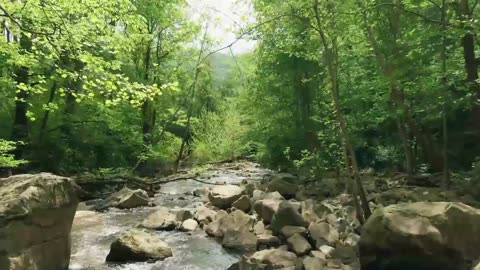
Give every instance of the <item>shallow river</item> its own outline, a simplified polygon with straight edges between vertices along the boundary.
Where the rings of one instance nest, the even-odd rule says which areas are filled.
[[[142,221],[146,216],[155,211],[155,207],[147,207],[128,210],[111,209],[103,213],[84,212],[79,214],[75,220],[72,230],[72,252],[70,266],[70,270],[161,270],[165,269],[174,270],[221,270],[225,269],[238,260],[240,255],[224,250],[218,242],[211,238],[207,237],[202,229],[190,234],[175,231],[169,232],[156,232],[173,248],[173,257],[154,263],[133,263],[121,265],[109,265],[104,262],[109,250],[110,244],[119,233],[133,227]],[[160,193],[155,195],[154,201],[157,206],[163,206],[171,208],[186,208],[192,210],[202,204],[200,198],[185,194],[204,187],[211,187],[212,185],[205,184],[190,180],[185,180],[165,184],[161,186]],[[239,163],[222,165],[199,176],[201,180],[213,183],[240,183],[243,179],[254,180],[259,180],[268,172],[252,163]]]

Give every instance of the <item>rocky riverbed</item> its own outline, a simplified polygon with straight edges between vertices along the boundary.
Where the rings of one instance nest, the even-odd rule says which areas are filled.
[[[185,232],[178,230],[164,231],[158,230],[152,232],[157,235],[172,248],[173,256],[161,261],[151,262],[130,262],[125,264],[111,263],[106,263],[105,259],[109,253],[111,243],[123,232],[135,227],[151,214],[164,207],[173,211],[183,209],[195,213],[198,208],[204,204],[206,197],[206,189],[211,188],[223,183],[241,185],[242,181],[260,182],[263,177],[271,173],[255,164],[242,162],[238,164],[226,164],[202,173],[197,178],[203,182],[192,180],[173,181],[162,185],[158,193],[149,200],[157,206],[147,206],[128,209],[111,208],[102,212],[91,211],[89,207],[81,204],[75,218],[72,230],[72,252],[70,270],[111,269],[136,269],[140,270],[155,269],[225,269],[239,260],[241,253],[237,251],[224,249],[216,239],[207,236],[203,230],[199,229],[192,232]]]

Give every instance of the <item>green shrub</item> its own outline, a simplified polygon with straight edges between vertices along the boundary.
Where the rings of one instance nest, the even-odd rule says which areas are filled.
[[[14,142],[8,141],[1,139],[0,140],[0,167],[7,167],[14,168],[26,162],[25,160],[16,160],[11,152],[12,151],[16,149],[16,143]]]

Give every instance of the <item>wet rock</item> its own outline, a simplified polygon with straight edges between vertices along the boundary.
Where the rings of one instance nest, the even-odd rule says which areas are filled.
[[[240,269],[245,270],[271,269],[293,269],[296,263],[297,257],[294,253],[277,249],[272,249],[268,250],[256,251],[253,255],[247,258],[243,258],[240,264]]]
[[[298,226],[284,226],[280,231],[281,235],[285,237],[285,239],[287,239],[292,236],[296,234],[305,235],[307,231],[308,230],[304,227]]]
[[[209,200],[213,205],[222,209],[226,209],[231,207],[233,203],[241,197],[243,193],[243,189],[241,187],[233,185],[218,185],[211,189],[208,195]]]
[[[288,226],[301,226],[305,227],[309,225],[303,218],[297,210],[287,201],[282,201],[279,206],[277,212],[273,216],[271,224],[272,229],[275,233],[279,233],[283,227]]]
[[[162,207],[151,214],[144,219],[140,225],[140,227],[156,230],[164,230],[168,231],[173,230],[176,228],[177,224],[177,220],[175,215],[171,213],[170,213],[168,208]]]
[[[123,188],[123,189],[109,196],[102,204],[99,208],[104,209],[111,207],[122,209],[126,209],[135,208],[143,206],[147,206],[149,203],[149,197],[146,191],[140,189],[134,190],[127,188]]]
[[[217,213],[213,210],[204,206],[200,206],[196,211],[194,215],[194,219],[201,224],[207,224],[211,222],[215,217]]]
[[[227,230],[224,234],[222,242],[222,247],[230,249],[234,249],[245,252],[250,251],[255,251],[257,247],[257,237],[251,232],[244,230]]]
[[[337,230],[329,224],[325,222],[320,222],[318,223],[311,223],[308,229],[312,238],[315,242],[315,244],[317,248],[325,244],[332,245],[330,246],[335,246],[336,243],[339,239],[339,234]]]
[[[233,207],[247,213],[250,211],[251,206],[249,197],[245,195],[242,196],[232,204],[232,208]]]
[[[106,259],[107,261],[120,263],[131,262],[155,261],[164,259],[172,256],[172,250],[166,243],[162,241],[158,235],[149,233],[141,230],[132,229],[123,233],[111,244],[109,253]]]
[[[192,219],[186,219],[182,224],[180,229],[183,231],[195,231],[198,227],[198,222],[196,220]]]
[[[311,251],[312,248],[308,241],[302,236],[298,234],[295,234],[286,240],[289,247],[293,252],[299,256],[301,256],[307,254]]]
[[[480,259],[480,250],[477,246],[480,242],[480,210],[468,206],[461,203],[451,202],[422,202],[418,203],[392,205],[375,211],[364,226],[362,235],[359,244],[361,257],[362,269],[375,269],[376,265],[383,264],[387,266],[407,269],[409,265],[418,265],[417,269],[427,269],[421,266],[428,265],[437,269],[466,269],[469,262]]]
[[[274,214],[277,212],[281,202],[283,202],[279,200],[275,200],[268,199],[264,200],[260,200],[256,202],[255,201],[254,209],[255,211],[265,224],[270,224],[272,220]]]
[[[74,182],[68,178],[46,173],[32,174],[16,175],[0,180],[0,269],[4,270],[57,269],[68,269],[70,257],[70,232],[78,201]]]
[[[272,235],[264,234],[260,234],[262,235],[258,235],[257,238],[258,246],[262,249],[268,248],[277,247],[281,245],[281,243],[278,237]]]
[[[325,261],[319,258],[315,257],[305,257],[303,261],[303,269],[306,270],[319,270],[324,269]]]
[[[302,215],[307,222],[316,222],[326,218],[328,214],[334,213],[333,212],[333,206],[329,205],[325,203],[317,203],[311,199],[310,199],[300,202],[301,206],[301,211]]]
[[[283,197],[287,199],[294,198],[296,193],[298,189],[298,185],[294,183],[296,183],[298,179],[298,178],[290,174],[285,173],[281,173],[279,174],[273,175],[267,187],[267,192],[274,192],[276,191],[280,193]]]

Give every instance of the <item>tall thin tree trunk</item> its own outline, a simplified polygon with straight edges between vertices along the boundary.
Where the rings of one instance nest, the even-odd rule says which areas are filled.
[[[441,27],[442,33],[441,56],[441,70],[442,74],[443,94],[443,108],[442,127],[443,143],[442,147],[443,157],[443,178],[442,185],[445,190],[449,189],[450,181],[449,165],[448,156],[448,103],[448,92],[447,69],[447,16],[447,5],[446,0],[442,0],[442,10],[441,21],[442,25]]]
[[[338,79],[338,50],[336,42],[336,37],[332,37],[331,45],[328,41],[324,31],[319,10],[319,0],[314,0],[314,7],[315,17],[318,27],[318,31],[324,50],[323,55],[328,71],[330,84],[330,88],[335,110],[337,122],[340,127],[341,134],[348,154],[351,167],[352,178],[354,179],[362,207],[364,219],[368,219],[370,217],[371,213],[367,198],[366,193],[361,180],[356,156],[350,137],[346,120],[343,114],[339,98]],[[356,198],[356,194],[352,194],[355,200]]]
[[[41,125],[39,137],[39,141],[41,141],[43,138],[48,121],[50,113],[50,111],[49,110],[45,110],[44,115],[42,119],[42,123]],[[57,83],[55,79],[50,90],[49,98],[47,102],[47,106],[51,104],[53,102],[57,88]]]

